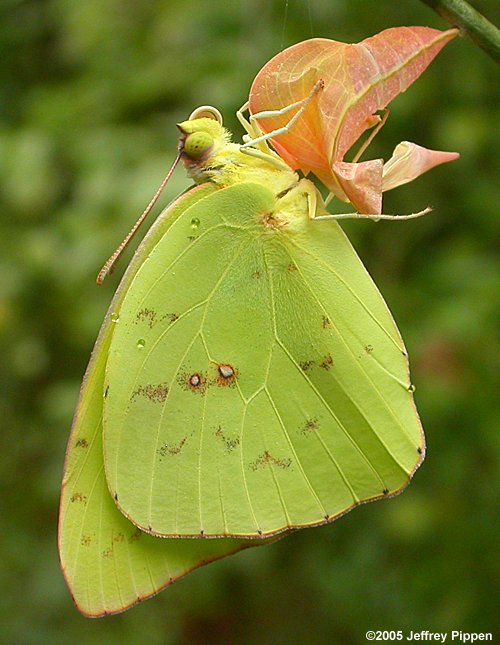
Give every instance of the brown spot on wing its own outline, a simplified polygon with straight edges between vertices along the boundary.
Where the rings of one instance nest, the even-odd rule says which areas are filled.
[[[197,388],[201,386],[202,384],[202,377],[200,374],[196,373],[189,377],[188,381],[191,388]]]
[[[307,361],[301,361],[299,364],[300,367],[302,371],[306,372],[311,370],[314,364],[314,361],[310,360],[305,360]]]
[[[196,372],[184,372],[178,375],[177,380],[178,383],[184,390],[203,394],[206,390],[208,383],[207,378],[205,373],[198,371]]]
[[[167,383],[161,383],[156,385],[151,384],[141,385],[134,391],[130,399],[132,403],[137,397],[143,397],[149,400],[154,403],[164,403],[167,397],[169,389]]]
[[[146,322],[149,328],[153,328],[157,321],[157,312],[148,308],[144,308],[137,312],[134,322],[136,325],[142,322]]]
[[[286,469],[290,467],[292,462],[290,458],[283,459],[274,457],[270,452],[266,450],[266,451],[257,457],[257,459],[249,464],[251,469],[254,471],[273,465],[278,467],[282,469]]]
[[[87,500],[87,496],[81,493],[76,492],[78,493],[74,493],[70,499],[70,500],[73,504],[74,502],[86,504]]]
[[[333,360],[331,354],[327,354],[322,360],[320,364],[320,367],[328,371],[332,368],[333,364]]]
[[[236,380],[237,375],[237,371],[232,365],[228,364],[217,364],[217,373],[215,381],[216,385],[224,387],[228,387],[233,386]]]
[[[157,451],[161,458],[162,457],[178,455],[182,450],[187,441],[187,437],[185,435],[178,444],[163,444]]]
[[[301,433],[305,434],[317,430],[319,427],[319,422],[316,416],[312,418],[306,419],[305,423],[302,425],[301,429]]]
[[[179,317],[177,314],[169,312],[161,316],[159,316],[158,312],[154,310],[147,308],[142,308],[136,315],[134,322],[136,324],[142,323],[142,322],[146,323],[149,327],[151,329],[158,323],[166,321],[170,324],[176,321]]]
[[[239,445],[240,441],[240,437],[230,438],[224,434],[223,430],[221,426],[219,426],[214,434],[216,438],[220,440],[223,444],[227,452],[231,452]]]
[[[175,313],[166,313],[161,317],[160,321],[167,321],[169,325],[175,322],[179,319],[179,315]]]
[[[142,537],[143,533],[139,528],[135,528],[137,529],[128,537],[128,542],[131,543],[132,543],[138,540]]]

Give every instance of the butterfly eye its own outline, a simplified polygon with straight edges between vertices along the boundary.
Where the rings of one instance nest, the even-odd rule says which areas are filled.
[[[208,132],[198,131],[200,132],[195,132],[188,135],[185,140],[183,150],[186,155],[191,158],[197,159],[204,155],[213,145],[214,139]]]
[[[223,119],[222,115],[218,109],[212,106],[205,105],[197,108],[193,111],[189,117],[189,120],[199,119],[200,118],[208,118],[212,119],[216,121],[221,125],[223,124]]]

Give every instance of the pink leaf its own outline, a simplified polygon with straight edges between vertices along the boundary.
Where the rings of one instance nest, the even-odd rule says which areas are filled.
[[[334,162],[332,169],[346,197],[344,201],[348,201],[355,206],[358,212],[369,214],[380,214],[382,211],[382,193],[383,161],[380,159],[358,163],[338,162]]]
[[[440,164],[455,160],[459,157],[458,153],[437,151],[431,150],[410,142],[404,141],[397,145],[391,158],[384,165],[383,171],[382,188],[384,192],[411,181],[432,168]]]
[[[410,86],[427,67],[443,46],[459,33],[454,29],[444,32],[424,27],[399,27],[386,30],[357,44],[350,45],[325,39],[312,39],[293,46],[274,57],[257,75],[252,85],[249,98],[249,110],[254,116],[263,111],[275,111],[307,98],[318,80],[322,80],[324,85],[313,98],[304,112],[289,130],[272,138],[271,143],[280,156],[294,169],[299,169],[306,174],[312,172],[340,199],[351,202],[359,211],[380,213],[382,191],[411,179],[401,180],[403,170],[414,178],[434,165],[455,159],[456,153],[433,153],[425,157],[414,150],[403,167],[403,159],[391,162],[382,175],[382,161],[349,164],[344,161],[344,155],[366,130],[374,126],[380,119],[374,113],[386,107],[391,100]],[[287,125],[299,107],[282,114],[256,119],[263,133],[269,133]],[[416,171],[418,163],[421,170]]]

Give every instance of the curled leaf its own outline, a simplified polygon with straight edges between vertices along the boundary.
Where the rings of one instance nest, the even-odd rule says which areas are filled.
[[[423,72],[445,44],[459,34],[455,28],[444,32],[424,27],[399,27],[386,30],[357,44],[346,44],[325,39],[313,39],[297,44],[275,56],[257,75],[250,90],[249,109],[263,132],[268,133],[286,127],[294,113],[300,109],[300,102],[307,98],[318,79],[325,83],[294,125],[271,140],[273,147],[291,168],[314,173],[336,197],[344,201],[351,202],[360,212],[380,214],[382,205],[382,192],[413,179],[434,166],[457,158],[458,154],[427,151],[415,144],[401,143],[386,168],[381,160],[357,163],[344,161],[345,154],[365,131],[377,125],[381,118],[375,113],[383,109],[400,93],[406,90]],[[295,111],[280,112],[284,107],[298,102]],[[259,113],[270,111],[275,113],[259,118]]]
[[[383,170],[382,189],[384,192],[411,181],[437,165],[458,159],[459,153],[438,151],[431,150],[410,142],[404,141],[397,145],[391,158],[384,165]]]
[[[343,195],[330,188],[332,192],[341,198],[345,195],[344,201],[348,201],[357,207],[358,211],[364,213],[375,213],[380,214],[382,206],[382,193],[383,159],[378,159],[359,163],[337,162],[332,163],[332,172],[333,176],[338,182]]]

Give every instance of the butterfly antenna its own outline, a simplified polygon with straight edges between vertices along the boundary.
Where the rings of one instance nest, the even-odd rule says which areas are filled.
[[[137,221],[124,239],[115,251],[105,263],[99,273],[96,279],[96,283],[100,286],[103,282],[105,278],[113,269],[118,260],[155,204],[170,178],[180,159],[183,151],[180,149],[170,169],[153,197]]]

